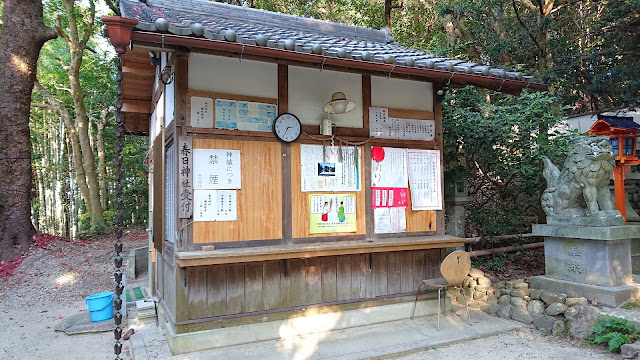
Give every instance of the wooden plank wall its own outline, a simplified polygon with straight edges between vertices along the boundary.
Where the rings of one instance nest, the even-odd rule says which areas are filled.
[[[361,187],[362,190],[358,192],[315,192],[323,194],[356,194],[356,219],[357,231],[353,233],[310,234],[309,213],[309,194],[315,193],[313,192],[301,192],[301,156],[299,143],[293,143],[291,146],[291,170],[292,222],[292,238],[320,237],[341,236],[359,234],[366,234],[366,226],[365,211],[366,213],[365,200],[364,166],[360,166],[360,175],[362,180]],[[364,149],[360,147],[361,155],[359,164],[364,164],[363,160],[364,156]]]
[[[273,239],[282,239],[282,199],[281,146],[279,142],[271,141],[240,141],[194,138],[193,143],[194,149],[224,149],[241,150],[241,163],[242,183],[237,195],[238,207],[238,221],[198,222],[193,223],[193,243],[200,243]]]
[[[405,212],[406,222],[406,232],[413,232],[436,231],[437,227],[436,217],[437,211],[431,210],[423,210],[415,211],[411,209],[411,191],[409,187],[409,195],[408,204],[407,208]]]
[[[439,277],[440,250],[436,249],[428,250],[367,254],[361,254],[265,262],[188,268],[188,284],[187,288],[189,319],[199,319],[227,315],[277,309],[284,309],[296,306],[318,304],[347,300],[362,299],[369,299],[381,296],[415,292],[421,280]]]

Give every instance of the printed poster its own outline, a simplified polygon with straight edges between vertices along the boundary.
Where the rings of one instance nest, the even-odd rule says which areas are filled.
[[[412,210],[442,210],[442,185],[440,162],[440,150],[408,150],[409,184],[410,182]]]
[[[348,233],[357,231],[356,218],[356,194],[309,194],[310,224],[310,234],[337,233]]]
[[[237,221],[237,190],[194,190],[194,201],[195,205],[194,214],[194,222],[205,221]]]
[[[193,189],[241,189],[241,173],[240,150],[209,149],[193,149]]]
[[[301,192],[310,192],[325,191],[329,192],[348,191],[360,191],[361,187],[361,150],[357,147],[357,155],[354,147],[350,146],[339,147],[337,146],[328,146],[324,148],[320,145],[300,145],[301,157]],[[338,155],[341,150],[341,156]]]
[[[237,129],[238,115],[238,102],[234,100],[216,99],[215,102],[215,127],[219,129]]]
[[[401,207],[406,208],[408,204],[408,182],[407,153],[407,149],[400,149],[384,147],[374,147],[372,150],[372,162],[371,171],[372,187],[371,191],[372,207],[374,209],[381,207]]]
[[[215,127],[218,129],[225,129],[251,131],[269,132],[273,131],[273,123],[277,115],[277,105],[262,103],[221,99],[216,99],[215,104]]]

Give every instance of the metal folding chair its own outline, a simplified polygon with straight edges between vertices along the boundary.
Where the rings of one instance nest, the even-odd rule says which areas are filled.
[[[422,280],[418,288],[411,317],[413,320],[420,290],[422,286],[434,288],[438,289],[438,318],[437,329],[440,330],[441,298],[441,291],[453,287],[462,289],[462,283],[467,277],[471,267],[471,263],[469,255],[464,251],[459,250],[451,253],[444,259],[440,267],[440,272],[443,278]],[[469,325],[471,325],[470,317],[467,300],[464,291],[462,291],[465,302]]]

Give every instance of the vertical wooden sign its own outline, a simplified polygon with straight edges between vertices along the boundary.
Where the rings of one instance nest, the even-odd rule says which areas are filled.
[[[179,183],[178,191],[179,195],[179,218],[191,218],[193,213],[193,147],[192,142],[193,138],[189,136],[178,136],[178,147],[179,169],[178,173]]]

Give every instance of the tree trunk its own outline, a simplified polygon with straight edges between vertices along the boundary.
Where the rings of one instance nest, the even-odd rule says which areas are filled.
[[[107,210],[108,202],[108,196],[106,184],[106,155],[104,147],[104,129],[109,111],[108,109],[103,109],[100,115],[100,119],[97,124],[96,146],[97,150],[98,158],[98,172],[99,182],[101,201],[100,201],[103,211]]]
[[[31,94],[36,75],[37,61],[41,47],[47,41],[56,37],[56,32],[44,25],[42,4],[40,0],[5,0],[3,7],[2,32],[0,36],[0,77],[3,81],[4,91],[0,92],[0,259],[9,259],[17,256],[31,245],[31,236],[35,230],[31,221],[31,190],[32,184],[31,161],[31,151],[29,121]]]
[[[56,113],[63,119],[70,141],[73,155],[72,162],[76,173],[76,177],[81,194],[87,208],[90,212],[91,206],[91,200],[90,193],[85,174],[86,172],[83,163],[83,155],[81,149],[79,136],[70,113],[61,103],[38,82],[36,80],[35,85],[35,90],[42,95]]]
[[[385,0],[384,3],[385,23],[390,32],[392,30],[391,13],[392,10],[396,8],[401,8],[403,5],[403,3],[398,4],[394,4],[394,0]]]
[[[105,224],[102,207],[100,201],[100,195],[93,150],[90,144],[88,126],[88,119],[84,102],[84,93],[80,85],[79,74],[79,70],[82,57],[72,51],[72,64],[74,61],[74,57],[78,57],[77,66],[72,65],[73,71],[69,73],[72,97],[73,97],[76,114],[77,131],[80,142],[80,147],[82,154],[87,186],[88,184],[90,202],[87,204],[91,221],[91,230],[94,231],[101,229]]]
[[[69,47],[70,53],[70,60],[68,65],[62,64],[69,78],[71,93],[74,104],[76,123],[75,129],[78,136],[84,171],[88,188],[88,197],[85,201],[90,217],[91,231],[101,231],[105,225],[103,210],[100,201],[100,193],[93,149],[90,142],[89,131],[89,120],[84,101],[85,95],[80,82],[80,70],[83,58],[83,52],[87,47],[87,43],[93,33],[95,11],[94,0],[89,0],[89,9],[88,22],[82,25],[83,34],[79,30],[78,24],[73,15],[75,0],[62,0],[63,5],[66,9],[66,15],[68,22],[68,33],[63,30],[61,16],[57,19],[56,31],[65,41]]]

